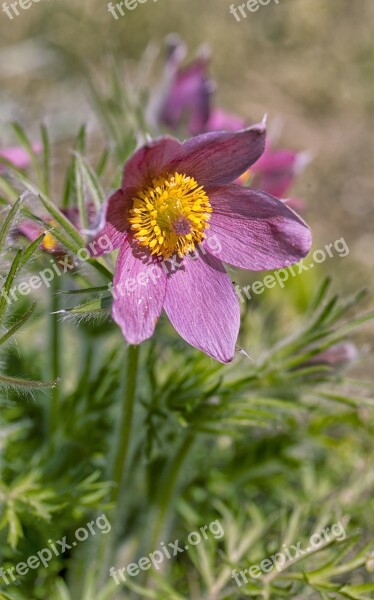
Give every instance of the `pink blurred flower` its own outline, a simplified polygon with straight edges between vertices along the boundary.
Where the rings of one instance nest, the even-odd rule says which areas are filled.
[[[333,346],[309,359],[306,364],[311,365],[325,365],[334,368],[338,368],[347,364],[353,361],[357,358],[358,354],[356,346],[350,342],[343,342]]]
[[[24,219],[16,228],[14,232],[27,238],[30,242],[34,242],[40,235],[45,234],[44,238],[40,245],[42,251],[59,256],[67,253],[66,249],[53,234],[53,227],[58,228],[58,224],[48,215],[43,215],[42,220],[46,225],[35,220],[31,219]],[[79,210],[75,207],[70,207],[61,211],[70,221],[74,225],[78,231],[82,230],[80,219]],[[96,221],[96,212],[93,204],[88,202],[87,206],[88,220],[91,225]]]
[[[59,255],[64,253],[63,247],[57,239],[53,235],[47,227],[31,219],[26,219],[17,226],[15,233],[20,234],[27,238],[30,242],[34,242],[40,235],[45,234],[44,238],[39,247],[45,252]],[[57,224],[45,216],[44,221],[49,223],[51,229]]]
[[[296,176],[300,174],[309,161],[308,153],[303,152],[299,153],[292,150],[285,149],[281,150],[273,150],[267,146],[264,153],[261,157],[251,168],[255,186],[265,190],[270,194],[278,198],[284,198],[293,183]]]
[[[205,131],[237,131],[246,128],[247,124],[245,120],[235,115],[228,113],[220,108],[216,108],[211,111],[208,121],[205,126]]]
[[[186,53],[185,45],[177,36],[173,35],[167,38],[168,49],[162,84],[159,92],[152,100],[148,113],[148,117],[154,126],[161,124],[176,130],[185,122],[189,133],[193,135],[199,134],[206,129],[205,125],[208,121],[210,109],[210,98],[214,88],[214,84],[207,74],[207,69],[209,62],[209,57],[206,48],[201,49],[199,56],[187,66],[183,67],[181,65]]]
[[[306,152],[297,152],[288,149],[274,150],[267,144],[264,152],[257,162],[254,164],[238,178],[237,183],[243,185],[248,185],[263,190],[279,199],[284,198],[293,184],[295,179],[303,170],[310,161],[310,155]],[[226,130],[233,131],[237,131],[246,127],[246,124],[244,120],[219,108],[212,110],[211,114],[206,126],[207,131],[221,131]],[[291,198],[286,200],[288,206],[297,210],[302,210],[304,207],[304,202],[299,199]]]
[[[119,250],[114,279],[112,315],[129,344],[138,344],[151,337],[163,308],[176,330],[187,342],[220,362],[226,363],[233,360],[240,322],[240,312],[237,297],[222,262],[253,271],[281,268],[297,262],[309,252],[312,236],[307,225],[281,202],[262,191],[241,187],[233,183],[247,168],[259,159],[265,147],[265,127],[263,123],[242,131],[209,133],[192,138],[182,143],[171,137],[159,138],[140,148],[125,165],[122,186],[107,200],[101,225],[95,232],[96,240],[105,233],[111,241],[112,247]]]
[[[31,160],[29,155],[24,148],[20,147],[8,147],[0,150],[0,156],[10,162],[16,167],[20,169],[25,169],[29,167],[31,163]],[[34,152],[39,153],[41,152],[41,145],[36,142],[33,146]],[[6,166],[0,163],[0,172],[4,172],[6,170]]]

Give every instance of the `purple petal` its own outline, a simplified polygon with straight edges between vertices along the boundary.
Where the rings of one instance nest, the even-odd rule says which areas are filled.
[[[63,209],[61,211],[70,221],[75,227],[78,231],[82,231],[82,225],[80,215],[78,208],[74,206]],[[93,202],[88,200],[86,203],[86,210],[89,226],[95,227],[98,219],[97,211]]]
[[[358,352],[356,346],[352,343],[346,342],[335,345],[309,359],[305,364],[327,365],[333,368],[337,368],[355,360],[358,356]]]
[[[152,336],[159,317],[162,311],[166,289],[166,275],[159,262],[151,260],[142,253],[137,256],[137,250],[126,244],[119,252],[113,284],[114,288],[113,292],[114,298],[112,313],[113,318],[120,327],[125,338],[131,344],[138,344]]]
[[[160,120],[165,124],[175,129],[180,126],[185,116],[189,116],[189,121],[188,128],[190,133],[194,134],[202,132],[209,117],[210,101],[212,90],[212,85],[206,73],[207,65],[204,59],[199,59],[192,64],[176,73],[173,80],[161,111]]]
[[[188,140],[183,144],[183,157],[173,163],[172,168],[178,171],[194,177],[201,186],[217,185],[234,181],[238,177],[261,156],[265,146],[265,124],[260,124],[238,132],[215,132],[204,134]]]
[[[268,193],[269,194],[278,198],[282,198],[292,186],[294,179],[294,175],[290,173],[283,173],[269,172],[267,173],[262,173],[259,177],[255,177],[253,180],[252,185]]]
[[[253,167],[253,169],[263,172],[270,171],[293,171],[298,156],[297,152],[290,150],[272,150],[267,148],[265,152]]]
[[[190,344],[222,363],[230,362],[233,358],[240,324],[240,311],[237,299],[231,282],[221,262],[207,255],[194,260],[187,256],[183,262],[183,267],[172,274],[168,280],[165,307],[166,312],[172,324],[178,333]]]
[[[88,244],[88,249],[92,257],[97,257],[110,252],[122,246],[126,241],[128,225],[127,216],[127,204],[122,190],[118,190],[104,203],[97,227],[90,232],[94,236]]]
[[[303,220],[280,201],[261,191],[234,185],[220,187],[209,191],[209,197],[213,210],[210,221],[210,227],[207,231],[206,247],[209,252],[223,261],[232,265],[242,268],[256,271],[281,268],[297,262],[309,252],[311,244],[311,234],[310,230]]]
[[[186,55],[187,51],[187,47],[184,41],[180,38],[178,34],[172,33],[167,35],[165,39],[166,53],[166,68],[170,67],[179,68],[182,62]]]
[[[45,231],[45,227],[35,221],[31,219],[26,219],[20,223],[15,229],[15,233],[19,233],[25,237],[30,241],[33,242]]]
[[[252,166],[252,171],[255,175],[253,186],[262,190],[278,198],[282,198],[287,192],[292,185],[295,178],[303,169],[310,160],[307,153],[297,153],[291,150],[283,150],[273,151],[267,148],[264,153],[258,161]]]
[[[17,147],[10,147],[0,151],[0,156],[5,159],[12,163],[16,167],[22,169],[27,168],[31,164],[31,160],[29,155],[23,148]],[[2,171],[6,168],[3,164],[0,167]]]
[[[8,147],[0,151],[0,156],[4,158],[13,164],[16,168],[24,169],[30,166],[31,160],[29,154],[21,147]],[[32,147],[35,153],[40,153],[42,148],[40,144],[36,143],[32,145]],[[0,169],[4,171],[4,165],[0,165]]]
[[[26,219],[23,221],[15,228],[13,233],[22,235],[27,238],[30,242],[34,242],[41,234],[46,233],[47,235],[39,246],[41,250],[50,254],[61,255],[65,253],[64,247],[62,245],[52,234],[48,234],[50,226],[51,230],[55,224],[52,221],[49,216],[44,215],[43,218],[46,223],[46,225],[41,224],[31,219]],[[48,243],[47,245],[47,240],[49,237]]]
[[[179,37],[172,34],[167,37],[167,58],[162,81],[159,91],[155,93],[151,99],[148,114],[152,123],[158,125],[162,123],[174,129],[183,125],[183,121],[188,120],[188,131],[194,135],[206,130],[205,126],[209,117],[211,96],[213,91],[213,83],[210,79],[207,72],[209,57],[205,50],[200,52],[200,56],[186,67],[181,68],[181,64],[186,52],[186,47]]]
[[[156,131],[161,122],[166,123],[174,121],[174,128],[177,124],[173,113],[169,114],[167,108],[167,104],[169,100],[170,93],[174,85],[175,80],[181,64],[186,54],[186,46],[182,40],[176,34],[170,34],[166,39],[166,61],[162,79],[159,89],[154,92],[151,96],[146,115],[148,120]]]
[[[152,184],[153,179],[169,172],[169,168],[172,162],[178,159],[182,152],[182,144],[174,138],[170,137],[162,137],[148,143],[135,152],[125,165],[122,187],[127,199],[131,194],[144,188]]]
[[[225,130],[232,131],[237,131],[246,128],[246,122],[241,118],[231,114],[219,108],[217,108],[212,111],[209,120],[206,126],[206,131],[221,131]]]
[[[282,198],[281,201],[287,205],[292,210],[302,214],[305,210],[306,207],[305,202],[303,199],[299,198],[291,197],[293,198],[285,198],[287,199]]]

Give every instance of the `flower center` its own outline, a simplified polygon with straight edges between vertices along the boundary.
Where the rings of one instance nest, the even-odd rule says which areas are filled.
[[[151,186],[140,192],[134,198],[129,220],[136,240],[140,245],[150,248],[151,254],[164,258],[168,258],[176,254],[181,257],[195,250],[195,246],[205,238],[205,233],[212,210],[208,197],[203,188],[199,186],[195,179],[186,175],[175,173],[174,174],[154,179]]]

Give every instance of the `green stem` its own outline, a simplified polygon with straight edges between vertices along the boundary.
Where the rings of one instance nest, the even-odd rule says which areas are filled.
[[[126,375],[127,375],[126,383],[120,428],[120,436],[118,450],[115,457],[112,478],[115,484],[112,491],[111,498],[111,502],[117,502],[122,489],[130,441],[136,391],[137,372],[139,359],[139,346],[129,346],[128,351],[128,355]]]
[[[50,290],[50,315],[49,319],[50,355],[50,375],[52,380],[57,380],[60,376],[61,372],[60,365],[60,329],[57,311],[59,310],[59,284],[58,279],[56,276],[52,282]],[[60,388],[58,384],[51,390],[51,404],[49,410],[49,434],[51,438],[56,429],[58,421]]]
[[[150,552],[154,551],[158,546],[163,530],[171,502],[172,502],[180,471],[183,465],[195,438],[192,432],[187,432],[184,439],[175,456],[170,466],[164,482],[163,483],[159,497],[157,512],[154,528],[150,540]]]
[[[112,561],[117,543],[118,537],[118,525],[120,521],[120,515],[122,512],[122,504],[120,499],[126,472],[127,461],[130,445],[131,438],[133,417],[136,395],[136,388],[140,346],[128,346],[127,365],[125,372],[125,391],[123,399],[121,418],[118,435],[118,444],[111,473],[110,478],[114,483],[110,496],[110,502],[113,506],[112,512],[110,518],[112,525],[112,532],[111,536],[106,536],[99,545],[97,553],[99,569],[98,578],[98,588],[100,589],[108,575],[108,568]]]

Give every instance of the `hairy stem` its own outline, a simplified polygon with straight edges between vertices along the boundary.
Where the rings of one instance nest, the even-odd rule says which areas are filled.
[[[130,443],[134,406],[136,395],[136,385],[139,356],[139,346],[129,346],[128,353],[126,387],[123,402],[120,429],[120,436],[118,448],[114,461],[113,474],[112,478],[115,484],[112,491],[111,498],[111,502],[117,502],[120,495],[123,484],[127,459]]]
[[[60,353],[60,335],[59,316],[56,314],[59,309],[59,285],[58,278],[55,276],[51,283],[50,294],[49,337],[50,341],[49,345],[50,349],[50,375],[52,380],[58,380],[61,374]],[[50,439],[51,438],[56,429],[58,421],[59,405],[60,390],[58,384],[51,389],[51,403],[49,409],[49,420],[48,427]]]
[[[157,510],[153,532],[150,539],[150,551],[154,551],[159,543],[167,517],[168,511],[173,498],[181,469],[195,439],[193,433],[188,431],[185,436],[178,450],[171,463],[162,486],[157,505]]]
[[[127,461],[130,445],[132,430],[133,417],[136,395],[137,376],[139,360],[139,352],[140,346],[129,346],[128,349],[126,370],[125,371],[125,387],[121,412],[120,423],[118,434],[118,445],[117,445],[110,477],[114,484],[109,500],[113,507],[110,520],[112,524],[112,534],[103,540],[103,544],[98,548],[98,564],[100,565],[99,584],[100,587],[108,577],[108,569],[113,558],[118,539],[118,532],[122,508],[121,495],[126,474]]]

